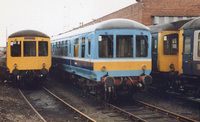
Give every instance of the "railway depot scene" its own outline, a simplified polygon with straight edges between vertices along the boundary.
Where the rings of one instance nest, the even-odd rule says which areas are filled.
[[[12,0],[0,0],[0,97],[0,121],[17,122],[15,121],[39,122],[49,122],[53,121],[64,122],[77,122],[81,121],[100,122],[134,121],[145,122],[200,122],[200,0],[194,0],[113,0],[106,1],[102,0],[56,0],[38,0],[30,1],[20,0],[16,1]]]

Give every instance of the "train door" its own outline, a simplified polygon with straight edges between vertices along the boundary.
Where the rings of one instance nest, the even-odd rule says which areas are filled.
[[[69,58],[70,72],[73,72],[72,64],[72,60],[73,54],[72,53],[73,49],[72,45],[73,47],[72,41],[69,41],[69,57],[71,58]]]
[[[157,66],[158,52],[157,53],[158,49],[158,34],[152,34],[152,71],[157,71],[158,70]]]
[[[194,33],[194,42],[193,57],[193,61],[192,65],[193,69],[192,70],[192,74],[197,75],[199,75],[200,73],[200,30],[196,30]]]
[[[193,41],[192,43],[193,38],[192,37],[193,33],[190,32],[192,31],[185,31],[184,34],[183,49],[183,58],[182,63],[183,67],[182,65],[183,70],[183,74],[191,74],[192,72],[192,57],[193,59],[192,54],[192,45]]]
[[[92,67],[93,67],[91,60],[91,49],[92,45],[91,45],[93,38],[92,39],[92,34],[89,34],[87,38],[88,43],[87,44],[87,49],[86,53],[89,59],[89,63],[90,62],[89,64],[90,74],[93,69]]]

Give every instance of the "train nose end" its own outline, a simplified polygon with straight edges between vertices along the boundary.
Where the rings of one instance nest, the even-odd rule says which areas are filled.
[[[143,83],[148,86],[149,85],[152,83],[152,77],[149,75],[145,75],[142,80]]]

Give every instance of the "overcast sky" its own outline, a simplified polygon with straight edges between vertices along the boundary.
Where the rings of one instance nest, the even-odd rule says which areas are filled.
[[[93,20],[91,19],[96,19],[113,12],[128,6],[135,3],[135,0],[0,0],[0,46],[6,46],[6,27],[7,29],[7,36],[17,31],[28,29],[32,29],[40,31],[45,33],[50,36],[55,35],[64,31],[74,28],[78,26],[80,22],[87,23]]]

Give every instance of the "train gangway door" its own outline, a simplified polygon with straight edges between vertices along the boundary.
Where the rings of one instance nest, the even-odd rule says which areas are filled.
[[[183,55],[182,59],[183,57],[182,62],[183,74],[191,74],[192,69],[193,53],[192,54],[193,49],[192,47],[193,43],[192,39],[193,39],[192,37],[193,33],[190,33],[192,32],[186,30],[184,33],[183,49]]]
[[[158,55],[158,34],[153,34],[152,37],[152,71],[157,71],[158,69],[157,65]]]

